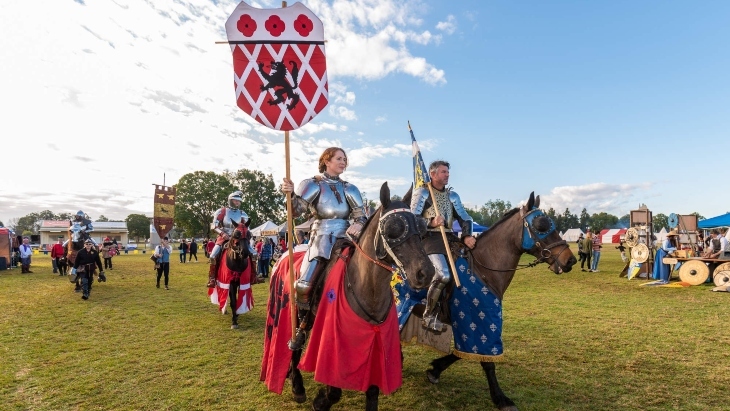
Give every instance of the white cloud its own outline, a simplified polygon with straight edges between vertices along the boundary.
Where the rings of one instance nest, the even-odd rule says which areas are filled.
[[[351,121],[358,119],[354,111],[342,106],[330,105],[329,109],[329,113],[333,116],[339,118]]]
[[[452,15],[448,15],[446,21],[440,22],[437,23],[436,28],[444,32],[449,35],[454,33],[456,29],[457,25],[456,18]]]
[[[553,207],[560,214],[568,207],[573,214],[579,215],[582,209],[586,208],[591,215],[598,210],[619,216],[626,214],[629,210],[638,205],[638,198],[645,198],[645,193],[654,185],[648,182],[635,184],[617,184],[595,183],[579,186],[562,186],[553,188],[549,194],[541,195],[541,208],[546,209]]]
[[[379,116],[375,118],[375,122],[379,124],[387,121],[387,116]]]

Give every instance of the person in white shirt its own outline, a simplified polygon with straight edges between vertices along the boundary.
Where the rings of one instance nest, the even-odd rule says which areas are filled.
[[[29,238],[24,236],[23,240],[23,244],[19,246],[20,257],[21,261],[21,273],[34,273],[30,269],[32,250],[29,244]]]

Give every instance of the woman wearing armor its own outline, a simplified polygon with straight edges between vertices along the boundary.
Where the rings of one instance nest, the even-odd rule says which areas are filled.
[[[292,204],[293,214],[296,218],[308,211],[313,215],[315,220],[311,226],[311,236],[298,279],[295,286],[300,325],[293,340],[289,342],[289,348],[293,350],[301,349],[306,337],[306,330],[310,329],[313,322],[313,316],[309,315],[312,287],[320,273],[330,259],[332,250],[337,239],[345,238],[346,234],[357,237],[367,219],[361,193],[357,187],[341,179],[340,175],[344,172],[348,164],[347,156],[343,149],[336,147],[329,147],[320,156],[318,167],[320,174],[302,181],[296,189],[290,179],[284,178],[281,189],[285,193],[292,193]]]

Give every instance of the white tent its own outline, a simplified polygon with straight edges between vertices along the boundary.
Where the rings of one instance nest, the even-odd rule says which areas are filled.
[[[564,241],[569,242],[574,242],[578,240],[580,236],[584,234],[582,230],[579,228],[573,228],[566,230],[564,234],[561,237]]]
[[[263,235],[278,237],[278,226],[270,220],[263,224],[251,230],[251,232],[254,237],[258,237]]]
[[[662,227],[661,231],[654,233],[657,239],[657,243],[661,245],[661,244],[667,236],[667,232],[668,233],[665,227]]]

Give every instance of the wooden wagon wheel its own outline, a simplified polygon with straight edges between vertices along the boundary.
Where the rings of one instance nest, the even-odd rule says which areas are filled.
[[[648,247],[644,244],[637,244],[632,248],[631,252],[631,256],[635,261],[639,263],[643,263],[647,261],[649,255],[649,251]]]
[[[694,285],[699,285],[705,282],[709,276],[709,269],[704,262],[696,260],[690,260],[683,263],[679,270],[679,276],[681,281]]]
[[[630,247],[635,247],[638,243],[639,245],[639,233],[637,229],[633,227],[629,228],[625,234],[625,240],[626,244]]]
[[[726,262],[716,267],[713,274],[713,281],[715,285],[719,287],[722,286],[730,286],[730,262]]]

